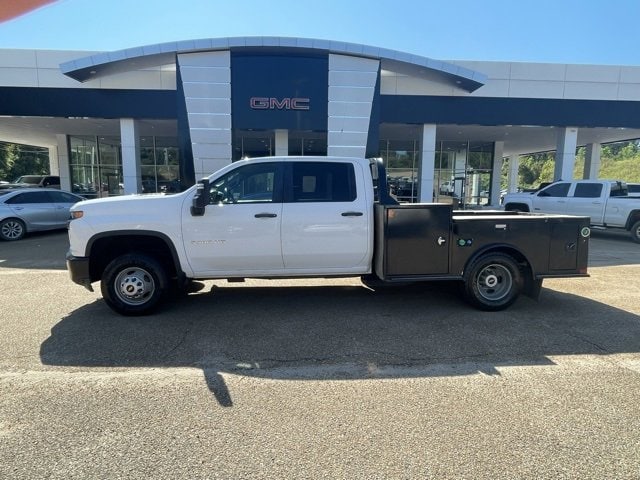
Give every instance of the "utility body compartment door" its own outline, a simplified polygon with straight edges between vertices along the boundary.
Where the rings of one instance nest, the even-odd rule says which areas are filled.
[[[440,275],[449,274],[449,257],[452,210],[449,204],[406,204],[404,205],[388,206],[376,205],[376,273],[382,278]]]

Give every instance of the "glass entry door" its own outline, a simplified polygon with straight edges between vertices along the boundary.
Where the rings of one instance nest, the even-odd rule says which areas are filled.
[[[413,203],[417,201],[418,195],[418,187],[419,145],[417,140],[380,140],[380,155],[383,159],[388,176],[387,181],[391,192],[401,203]]]
[[[275,156],[275,130],[250,130],[238,130],[233,133],[233,151],[232,160],[235,161],[248,158]]]
[[[248,158],[271,156],[276,156],[276,137],[275,130],[236,130],[233,135],[233,161]],[[285,138],[287,155],[292,156],[327,156],[327,133],[323,132],[290,130]]]
[[[493,142],[444,141],[437,144],[438,151],[436,153],[434,177],[434,187],[437,202],[452,203],[455,207],[476,206],[485,205],[489,203],[493,160]]]
[[[327,156],[327,132],[309,131],[301,131],[291,130],[288,135],[288,155],[293,156]]]

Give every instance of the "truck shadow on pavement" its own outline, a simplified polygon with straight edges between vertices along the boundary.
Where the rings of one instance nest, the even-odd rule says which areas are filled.
[[[500,366],[555,365],[549,356],[588,354],[605,355],[640,351],[640,316],[579,296],[543,289],[539,303],[523,297],[507,311],[490,313],[473,310],[462,302],[455,285],[446,283],[410,286],[375,292],[360,286],[217,287],[168,302],[159,313],[147,317],[127,318],[113,314],[101,300],[74,310],[54,326],[49,337],[41,344],[40,357],[44,365],[94,367],[195,367],[203,370],[208,387],[220,405],[230,407],[234,403],[222,373],[284,379],[346,379],[464,375],[480,372],[498,376]]]

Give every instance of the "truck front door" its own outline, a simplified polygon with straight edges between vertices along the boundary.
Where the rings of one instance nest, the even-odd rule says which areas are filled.
[[[567,205],[567,197],[571,184],[567,182],[559,182],[548,186],[536,193],[532,194],[533,212],[549,213],[562,214],[566,213]]]
[[[192,268],[196,276],[230,276],[271,273],[276,274],[281,273],[283,268],[281,245],[282,199],[282,162],[270,162],[244,165],[210,182],[210,202],[203,216],[193,216],[186,214],[183,219],[183,231],[185,250]]]
[[[283,205],[282,234],[282,250],[285,269],[292,274],[317,273],[364,273],[369,269],[372,251],[371,210],[372,198],[367,198],[363,172],[360,166],[349,162],[303,161],[286,163],[285,188],[285,201]]]

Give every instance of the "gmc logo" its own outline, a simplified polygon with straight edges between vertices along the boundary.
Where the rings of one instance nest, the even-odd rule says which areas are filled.
[[[250,108],[260,110],[310,110],[310,98],[284,98],[280,99],[272,97],[250,97]]]

